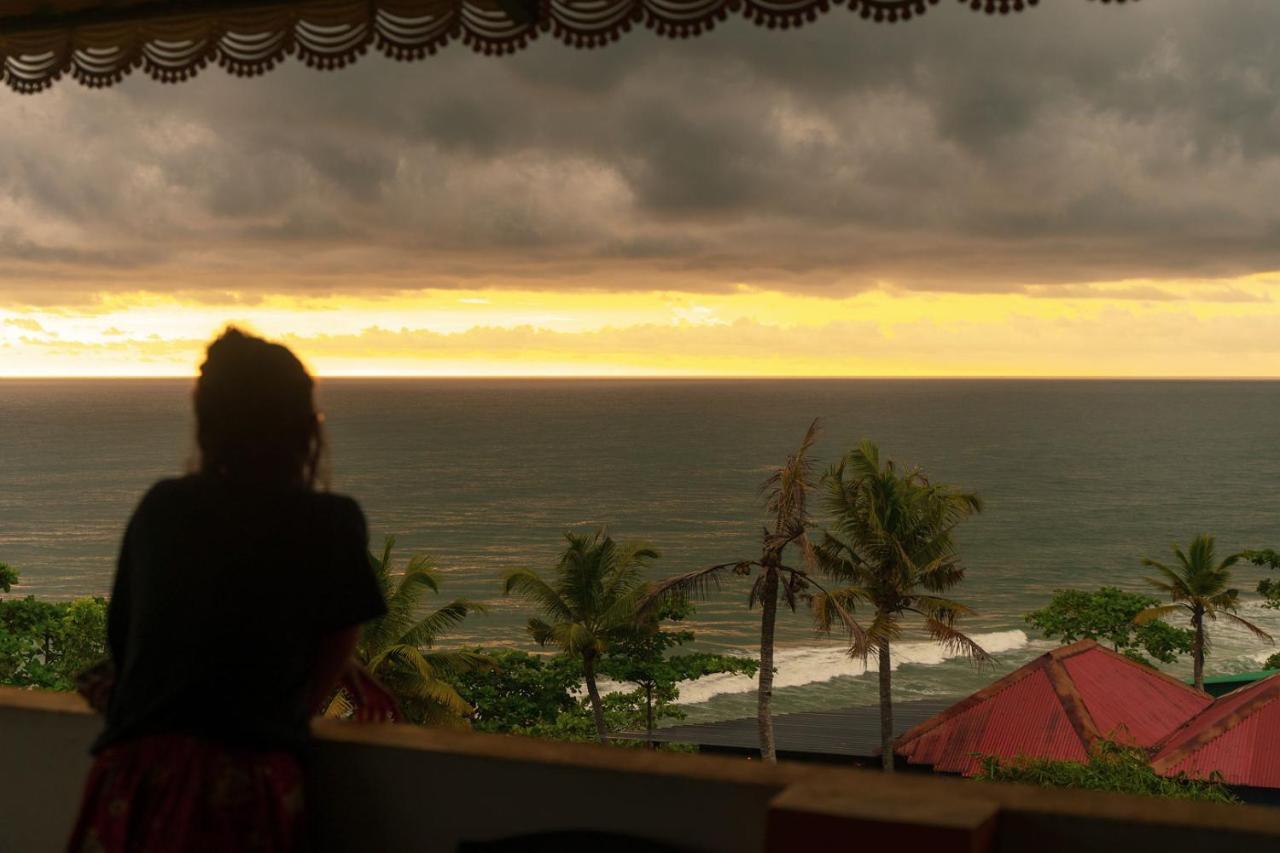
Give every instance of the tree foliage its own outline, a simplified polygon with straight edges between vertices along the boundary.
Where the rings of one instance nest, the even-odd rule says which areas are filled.
[[[1242,552],[1241,557],[1256,566],[1280,572],[1280,553],[1272,549],[1261,549]],[[1257,591],[1264,599],[1263,606],[1272,609],[1280,609],[1280,578],[1263,578],[1258,582]]]
[[[7,593],[11,592],[12,586],[19,584],[19,576],[16,570],[6,563],[0,562],[0,592]]]
[[[107,656],[106,617],[106,601],[102,598],[82,598],[67,602],[51,602],[27,596],[23,598],[0,600],[0,684],[56,690],[74,690],[76,675]],[[0,578],[6,581],[6,589],[19,583],[18,573],[0,563]]]
[[[1181,774],[1171,778],[1157,775],[1150,765],[1148,757],[1142,750],[1108,741],[1099,741],[1092,750],[1087,762],[1058,761],[1023,757],[1003,762],[992,756],[985,757],[976,779],[980,781],[1021,783],[1058,788],[1072,788],[1210,802],[1235,803],[1240,801],[1216,778],[1209,781],[1192,780]]]
[[[536,655],[513,649],[484,650],[477,648],[470,651],[486,656],[492,663],[492,670],[458,673],[452,680],[460,696],[475,709],[472,718],[473,729],[489,732],[532,734],[550,730],[562,714],[574,711],[579,704],[573,694],[581,684],[581,662],[565,655]]]
[[[476,730],[571,740],[598,740],[590,698],[579,696],[584,678],[580,658],[566,654],[536,655],[512,649],[489,650],[473,649],[475,654],[485,654],[493,662],[493,670],[468,672],[452,680],[460,695],[475,708],[471,723]],[[659,720],[684,718],[678,706],[679,683],[712,674],[729,672],[754,675],[757,665],[752,659],[703,653],[669,654],[695,638],[692,631],[664,631],[663,623],[685,619],[692,611],[686,606],[667,608],[635,626],[631,632],[616,634],[600,659],[599,674],[614,681],[634,685],[636,690],[618,690],[601,696],[601,709],[608,733],[652,728]]]
[[[454,683],[460,694],[476,708],[471,721],[475,730],[569,741],[593,741],[599,739],[590,699],[578,695],[582,685],[582,665],[579,659],[564,654],[536,655],[516,650],[504,649],[485,652],[494,662],[494,671],[464,673],[455,678]],[[645,725],[646,711],[643,691],[635,690],[605,694],[601,699],[601,710],[608,732],[637,730]],[[614,744],[631,746],[636,742],[610,740]],[[656,715],[665,716],[671,709],[659,708]]]
[[[643,697],[642,706],[644,711],[643,728],[651,733],[659,719],[682,719],[684,715],[675,704],[679,698],[679,682],[696,680],[709,675],[731,673],[753,676],[758,672],[758,662],[752,658],[704,653],[671,654],[672,650],[694,641],[693,631],[670,631],[662,629],[665,622],[680,622],[693,614],[693,605],[686,601],[669,601],[662,608],[648,616],[611,646],[601,663],[600,672],[616,681],[635,685]]]
[[[1123,591],[1114,587],[1103,587],[1093,591],[1070,589],[1057,589],[1048,605],[1025,616],[1026,622],[1049,639],[1069,643],[1084,639],[1094,640],[1111,646],[1114,650],[1145,663],[1149,663],[1144,654],[1164,663],[1173,663],[1180,654],[1190,653],[1194,634],[1190,629],[1177,628],[1162,621],[1151,621],[1141,625],[1135,624],[1134,619],[1140,613],[1159,604],[1159,600],[1151,596]]]

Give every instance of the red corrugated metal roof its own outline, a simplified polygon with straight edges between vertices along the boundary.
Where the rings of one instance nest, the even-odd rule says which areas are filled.
[[[1212,701],[1212,697],[1189,688],[1180,682],[1173,682],[1159,671],[1133,663],[1099,646],[1099,652],[1079,654],[1066,658],[1062,662],[1081,696],[1099,732],[1109,739],[1147,748],[1153,747]],[[1120,670],[1116,663],[1117,658],[1128,666]]]
[[[1052,650],[902,735],[894,750],[913,764],[931,765],[937,771],[973,775],[980,768],[981,756],[992,755],[1006,760],[1022,756],[1060,760],[1085,760],[1093,743],[1103,736],[1150,749],[1211,702],[1211,697],[1173,678],[1109,650],[1089,640]]]
[[[1226,784],[1257,787],[1280,788],[1280,675],[1275,675],[1224,695],[1172,734],[1158,749],[1152,763],[1158,773],[1171,776],[1183,772],[1193,778],[1207,779],[1216,772]]]

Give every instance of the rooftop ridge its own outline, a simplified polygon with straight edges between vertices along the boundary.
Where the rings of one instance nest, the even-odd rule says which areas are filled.
[[[1045,667],[1045,671],[1051,685],[1057,695],[1068,720],[1088,751],[1102,738],[1097,725],[1083,698],[1076,687],[1070,674],[1062,663],[1060,658],[1052,658]]]
[[[1280,673],[1226,694],[1188,720],[1152,749],[1152,767],[1158,772],[1166,772],[1202,748],[1223,736],[1250,717],[1260,712],[1268,705],[1280,698]],[[1183,742],[1177,743],[1178,738],[1186,734],[1187,730],[1219,711],[1229,698],[1239,699],[1244,693],[1256,691],[1258,695],[1251,697],[1202,730],[1191,735]]]
[[[1094,649],[1131,666],[1138,667],[1146,674],[1156,677],[1171,685],[1176,686],[1182,690],[1206,697],[1211,696],[1206,691],[1200,690],[1169,674],[1155,667],[1146,666],[1141,663],[1102,644],[1091,640],[1081,640],[1074,643],[1051,650],[1049,654],[1060,660],[1076,656],[1086,651]]]
[[[1050,650],[1046,654],[1051,658],[1059,660],[1078,655],[1093,648],[1106,648],[1095,640],[1087,639],[1081,639],[1065,645],[1061,645]]]

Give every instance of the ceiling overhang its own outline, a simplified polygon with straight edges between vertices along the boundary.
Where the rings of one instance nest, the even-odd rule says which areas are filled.
[[[603,47],[634,29],[645,29],[669,38],[698,36],[733,15],[770,29],[793,29],[838,8],[872,22],[906,22],[925,14],[938,0],[583,0],[254,0],[0,0],[0,77],[10,88],[26,93],[42,91],[67,74],[88,87],[109,86],[137,69],[163,83],[187,80],[211,64],[243,77],[265,73],[289,56],[318,69],[340,69],[371,50],[397,60],[420,60],[456,41],[482,54],[503,55],[523,48],[538,37],[581,48]],[[1039,0],[958,0],[979,13],[1006,14],[1036,5]]]

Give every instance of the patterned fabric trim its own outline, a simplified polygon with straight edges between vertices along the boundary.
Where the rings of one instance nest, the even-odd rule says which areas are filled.
[[[184,2],[118,2],[72,3],[77,9],[63,13],[0,14],[0,78],[12,89],[26,93],[42,91],[67,74],[88,87],[106,87],[139,69],[155,80],[170,83],[186,81],[213,63],[238,76],[262,75],[290,56],[316,69],[333,70],[349,65],[372,48],[390,58],[405,61],[423,59],[455,41],[485,55],[509,55],[542,36],[576,48],[604,47],[632,30],[642,28],[672,39],[699,36],[733,15],[770,29],[791,29],[811,22],[840,6],[871,22],[906,22],[923,15],[940,0],[316,0],[289,3],[258,0],[200,0]],[[1037,4],[1039,0],[958,0],[976,12],[1005,15]],[[1089,0],[1104,3],[1122,3],[1126,0]]]

